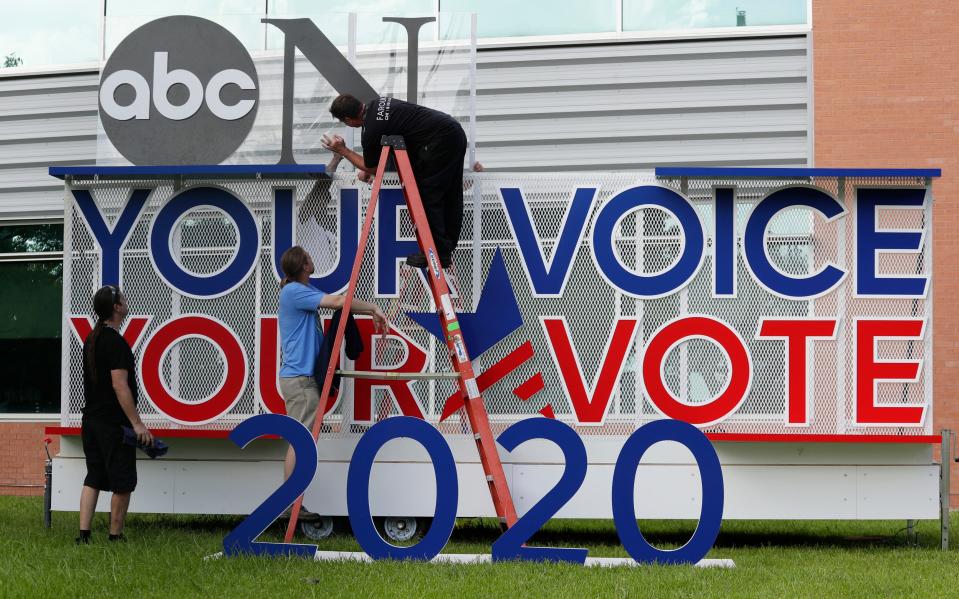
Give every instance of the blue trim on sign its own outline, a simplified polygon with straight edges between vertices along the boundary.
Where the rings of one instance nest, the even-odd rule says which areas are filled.
[[[861,178],[874,177],[941,177],[941,169],[917,169],[893,168],[889,169],[849,168],[790,168],[756,167],[658,167],[654,170],[656,177],[753,177],[776,178],[815,177],[857,177]]]
[[[318,174],[325,173],[325,164],[303,164],[283,165],[279,164],[261,165],[244,164],[242,165],[179,165],[157,166],[83,166],[49,167],[49,175],[62,179],[67,176],[105,176],[118,177],[151,176],[208,175],[250,175],[263,174],[276,175],[299,174]]]

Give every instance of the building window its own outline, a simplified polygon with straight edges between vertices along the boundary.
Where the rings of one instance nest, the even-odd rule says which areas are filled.
[[[508,0],[440,0],[440,12],[477,12],[478,37],[489,38],[599,33],[609,33],[617,31],[617,5],[620,0],[568,0],[559,4],[551,0],[527,0],[523,2]]]
[[[232,0],[228,2],[217,0],[169,0],[159,3],[154,0],[105,0],[105,51],[108,56],[124,38],[140,26],[159,18],[174,15],[186,15],[204,18],[215,22],[229,31],[249,50],[263,49],[265,25],[260,22],[264,15],[266,4],[265,0]]]
[[[382,21],[382,17],[435,17],[436,0],[381,0],[373,4],[365,0],[270,0],[268,8],[270,18],[310,18],[334,44],[344,45],[348,44],[349,22],[349,13],[357,13],[356,40],[357,44],[406,43],[406,31],[399,24]],[[284,34],[276,27],[267,27],[268,50],[282,50],[284,42]],[[433,40],[437,35],[436,24],[428,23],[418,29],[418,39],[422,41]]]
[[[60,411],[62,297],[63,269],[63,226],[59,224],[34,224],[30,225],[0,225],[0,279],[3,283],[3,292],[0,296],[0,310],[3,314],[0,327],[0,415],[56,414]]]
[[[700,0],[623,0],[623,31],[685,30],[692,29],[753,26],[798,25],[807,24],[807,0],[780,0],[772,3],[767,0],[715,0],[704,2]]]
[[[102,0],[47,0],[40,2],[17,2],[5,3],[3,18],[0,22],[0,69],[7,67],[21,67],[30,68],[61,64],[93,63],[99,59]]]
[[[97,62],[103,52],[108,56],[122,39],[141,25],[160,17],[179,14],[197,16],[215,21],[233,33],[249,50],[282,49],[283,33],[260,22],[264,15],[276,18],[311,18],[335,45],[347,44],[349,13],[357,13],[357,43],[364,44],[405,41],[405,32],[395,24],[382,22],[381,16],[448,16],[446,22],[428,24],[419,29],[420,40],[458,39],[463,35],[461,15],[477,12],[478,38],[498,38],[626,33],[809,24],[809,0],[595,0],[567,0],[557,5],[553,0],[381,0],[373,3],[363,0],[171,0],[160,4],[151,0],[51,0],[16,3],[0,23],[0,73],[4,67],[38,67]]]

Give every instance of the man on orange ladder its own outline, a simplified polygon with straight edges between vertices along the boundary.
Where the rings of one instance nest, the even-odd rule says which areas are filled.
[[[346,158],[360,171],[361,180],[368,180],[375,172],[382,149],[381,141],[382,135],[400,135],[404,138],[429,225],[437,248],[441,265],[445,268],[451,266],[451,257],[459,239],[463,216],[463,167],[467,144],[466,135],[459,123],[451,116],[442,112],[388,97],[377,97],[365,105],[350,94],[341,94],[331,103],[330,110],[332,116],[348,126],[356,128],[362,127],[362,156],[346,146],[344,141],[339,135],[323,143],[325,148]],[[426,268],[427,260],[420,251],[407,257],[407,265],[418,268]]]

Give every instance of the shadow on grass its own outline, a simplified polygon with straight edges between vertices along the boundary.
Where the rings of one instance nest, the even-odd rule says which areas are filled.
[[[839,548],[893,548],[911,544],[903,525],[896,529],[895,522],[864,522],[854,523],[817,522],[725,521],[714,547],[721,548],[759,548],[763,547],[816,548],[834,547]],[[552,522],[532,537],[531,544],[553,546],[622,546],[611,520],[560,520]],[[692,535],[697,525],[695,521],[639,521],[638,525],[649,543],[660,548],[674,548],[684,545]],[[473,519],[460,522],[451,539],[461,542],[492,543],[499,535],[499,529],[492,520]],[[928,532],[919,538],[920,544],[936,544]]]
[[[905,533],[904,522],[758,521],[725,521],[715,544],[717,548],[867,548],[874,549],[903,547],[914,543]],[[543,546],[588,547],[622,547],[612,520],[553,520],[531,538],[530,544]],[[203,534],[226,535],[242,521],[243,516],[223,516],[141,514],[131,515],[130,522],[142,531],[152,530],[157,533],[174,532],[192,532]],[[696,528],[696,521],[647,520],[637,522],[647,541],[660,548],[676,548],[686,543]],[[451,537],[451,542],[490,546],[501,534],[494,519],[459,519]],[[918,541],[919,546],[935,546],[937,541],[938,523],[924,522]],[[265,533],[270,536],[282,535],[287,521],[276,521]],[[336,536],[350,536],[347,531]]]
[[[819,532],[812,533],[773,531],[751,531],[745,530],[721,531],[714,546],[729,548],[751,548],[768,547],[791,548],[868,548],[872,550],[887,548],[891,549],[915,544],[905,534],[905,528],[901,531],[891,531],[887,534],[876,533],[868,534],[823,533]]]
[[[131,514],[128,519],[128,523],[133,525],[142,530],[152,530],[158,532],[177,531],[182,532],[191,531],[199,533],[221,533],[225,535],[241,523],[246,516],[205,515],[178,515],[156,514]]]

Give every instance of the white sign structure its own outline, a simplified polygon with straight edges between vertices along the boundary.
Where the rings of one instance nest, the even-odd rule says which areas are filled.
[[[451,304],[478,332],[465,336],[495,433],[524,417],[554,417],[574,426],[586,443],[589,467],[583,487],[556,517],[610,517],[609,479],[623,439],[646,422],[667,417],[687,420],[704,430],[717,447],[726,483],[726,518],[933,518],[939,515],[939,468],[932,462],[931,331],[930,173],[875,171],[825,175],[818,170],[747,174],[613,173],[475,175],[467,179],[466,234],[453,258],[459,285]],[[67,185],[66,216],[63,428],[79,425],[81,340],[89,329],[88,300],[102,283],[117,282],[131,300],[125,333],[136,353],[143,420],[172,438],[168,459],[141,463],[142,483],[156,492],[134,494],[134,510],[182,513],[245,513],[280,481],[282,446],[268,441],[240,452],[223,437],[239,422],[255,414],[284,409],[277,385],[277,257],[294,242],[325,258],[314,284],[332,293],[346,286],[368,188],[343,175],[323,180],[252,166],[251,175],[143,173],[122,169],[94,180],[74,175]],[[382,197],[357,296],[377,300],[390,312],[393,327],[385,339],[373,338],[371,323],[359,320],[367,352],[350,369],[384,371],[383,379],[347,382],[327,418],[319,449],[319,471],[305,498],[307,509],[330,516],[345,515],[344,482],[355,441],[372,423],[399,414],[424,418],[444,433],[458,462],[461,517],[493,514],[477,454],[450,381],[399,380],[390,374],[434,370],[446,349],[428,329],[436,311],[417,273],[400,265],[414,242],[395,181]],[[638,468],[636,504],[641,518],[696,518],[701,500],[697,466],[679,445],[654,445]],[[396,440],[374,468],[370,494],[374,515],[430,516],[433,500],[432,468],[420,446]],[[563,472],[562,454],[548,443],[530,442],[501,454],[520,514],[538,501]],[[67,442],[57,464],[56,509],[74,509],[82,467],[77,448]]]

